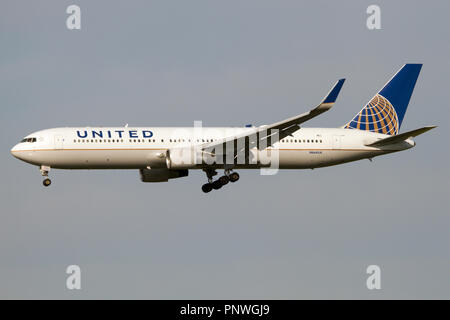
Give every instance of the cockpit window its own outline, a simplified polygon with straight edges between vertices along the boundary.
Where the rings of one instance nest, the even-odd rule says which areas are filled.
[[[21,139],[21,143],[26,142],[31,142],[29,143],[36,142],[36,138],[35,137],[31,137],[29,138],[24,138],[22,141]]]

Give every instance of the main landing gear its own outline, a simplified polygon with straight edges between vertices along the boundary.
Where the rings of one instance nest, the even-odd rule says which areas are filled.
[[[40,169],[41,174],[43,177],[47,177],[43,180],[43,185],[46,187],[50,186],[51,182],[52,181],[48,178],[48,174],[50,170],[50,167],[45,166],[41,166]]]
[[[217,179],[218,180],[213,181],[213,176],[217,175],[216,171],[212,169],[203,169],[206,173],[208,179],[208,183],[207,183],[202,186],[202,190],[204,193],[208,193],[213,190],[217,190],[221,188],[230,182],[235,182],[239,180],[239,174],[236,172],[230,172],[231,170],[229,169],[225,170],[225,171],[224,175]]]

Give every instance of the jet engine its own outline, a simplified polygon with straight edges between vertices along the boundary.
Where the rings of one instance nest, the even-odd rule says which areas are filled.
[[[191,169],[196,167],[195,152],[197,151],[193,148],[175,148],[177,149],[167,150],[166,155],[166,165],[168,169],[178,170],[185,169]],[[201,160],[200,152],[196,157]]]
[[[140,173],[141,181],[144,182],[166,182],[170,179],[178,178],[188,176],[188,171],[187,169],[181,170],[159,169],[140,169]]]

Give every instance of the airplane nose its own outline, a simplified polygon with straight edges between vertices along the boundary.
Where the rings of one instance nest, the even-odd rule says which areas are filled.
[[[18,146],[16,143],[16,145],[12,147],[10,151],[13,156],[19,159],[21,159],[18,152]]]

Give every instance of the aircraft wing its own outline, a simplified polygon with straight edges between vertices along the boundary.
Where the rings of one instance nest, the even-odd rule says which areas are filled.
[[[308,112],[268,125],[264,125],[259,127],[251,128],[247,131],[238,135],[229,137],[222,140],[204,144],[201,147],[202,151],[212,154],[220,154],[224,150],[226,145],[234,144],[236,146],[239,139],[245,141],[245,149],[256,147],[259,149],[263,149],[290,135],[300,129],[300,124],[317,116],[327,111],[332,108],[343,85],[345,79],[341,79],[340,78],[318,106]],[[235,150],[238,148],[233,148],[235,153],[243,150]]]

